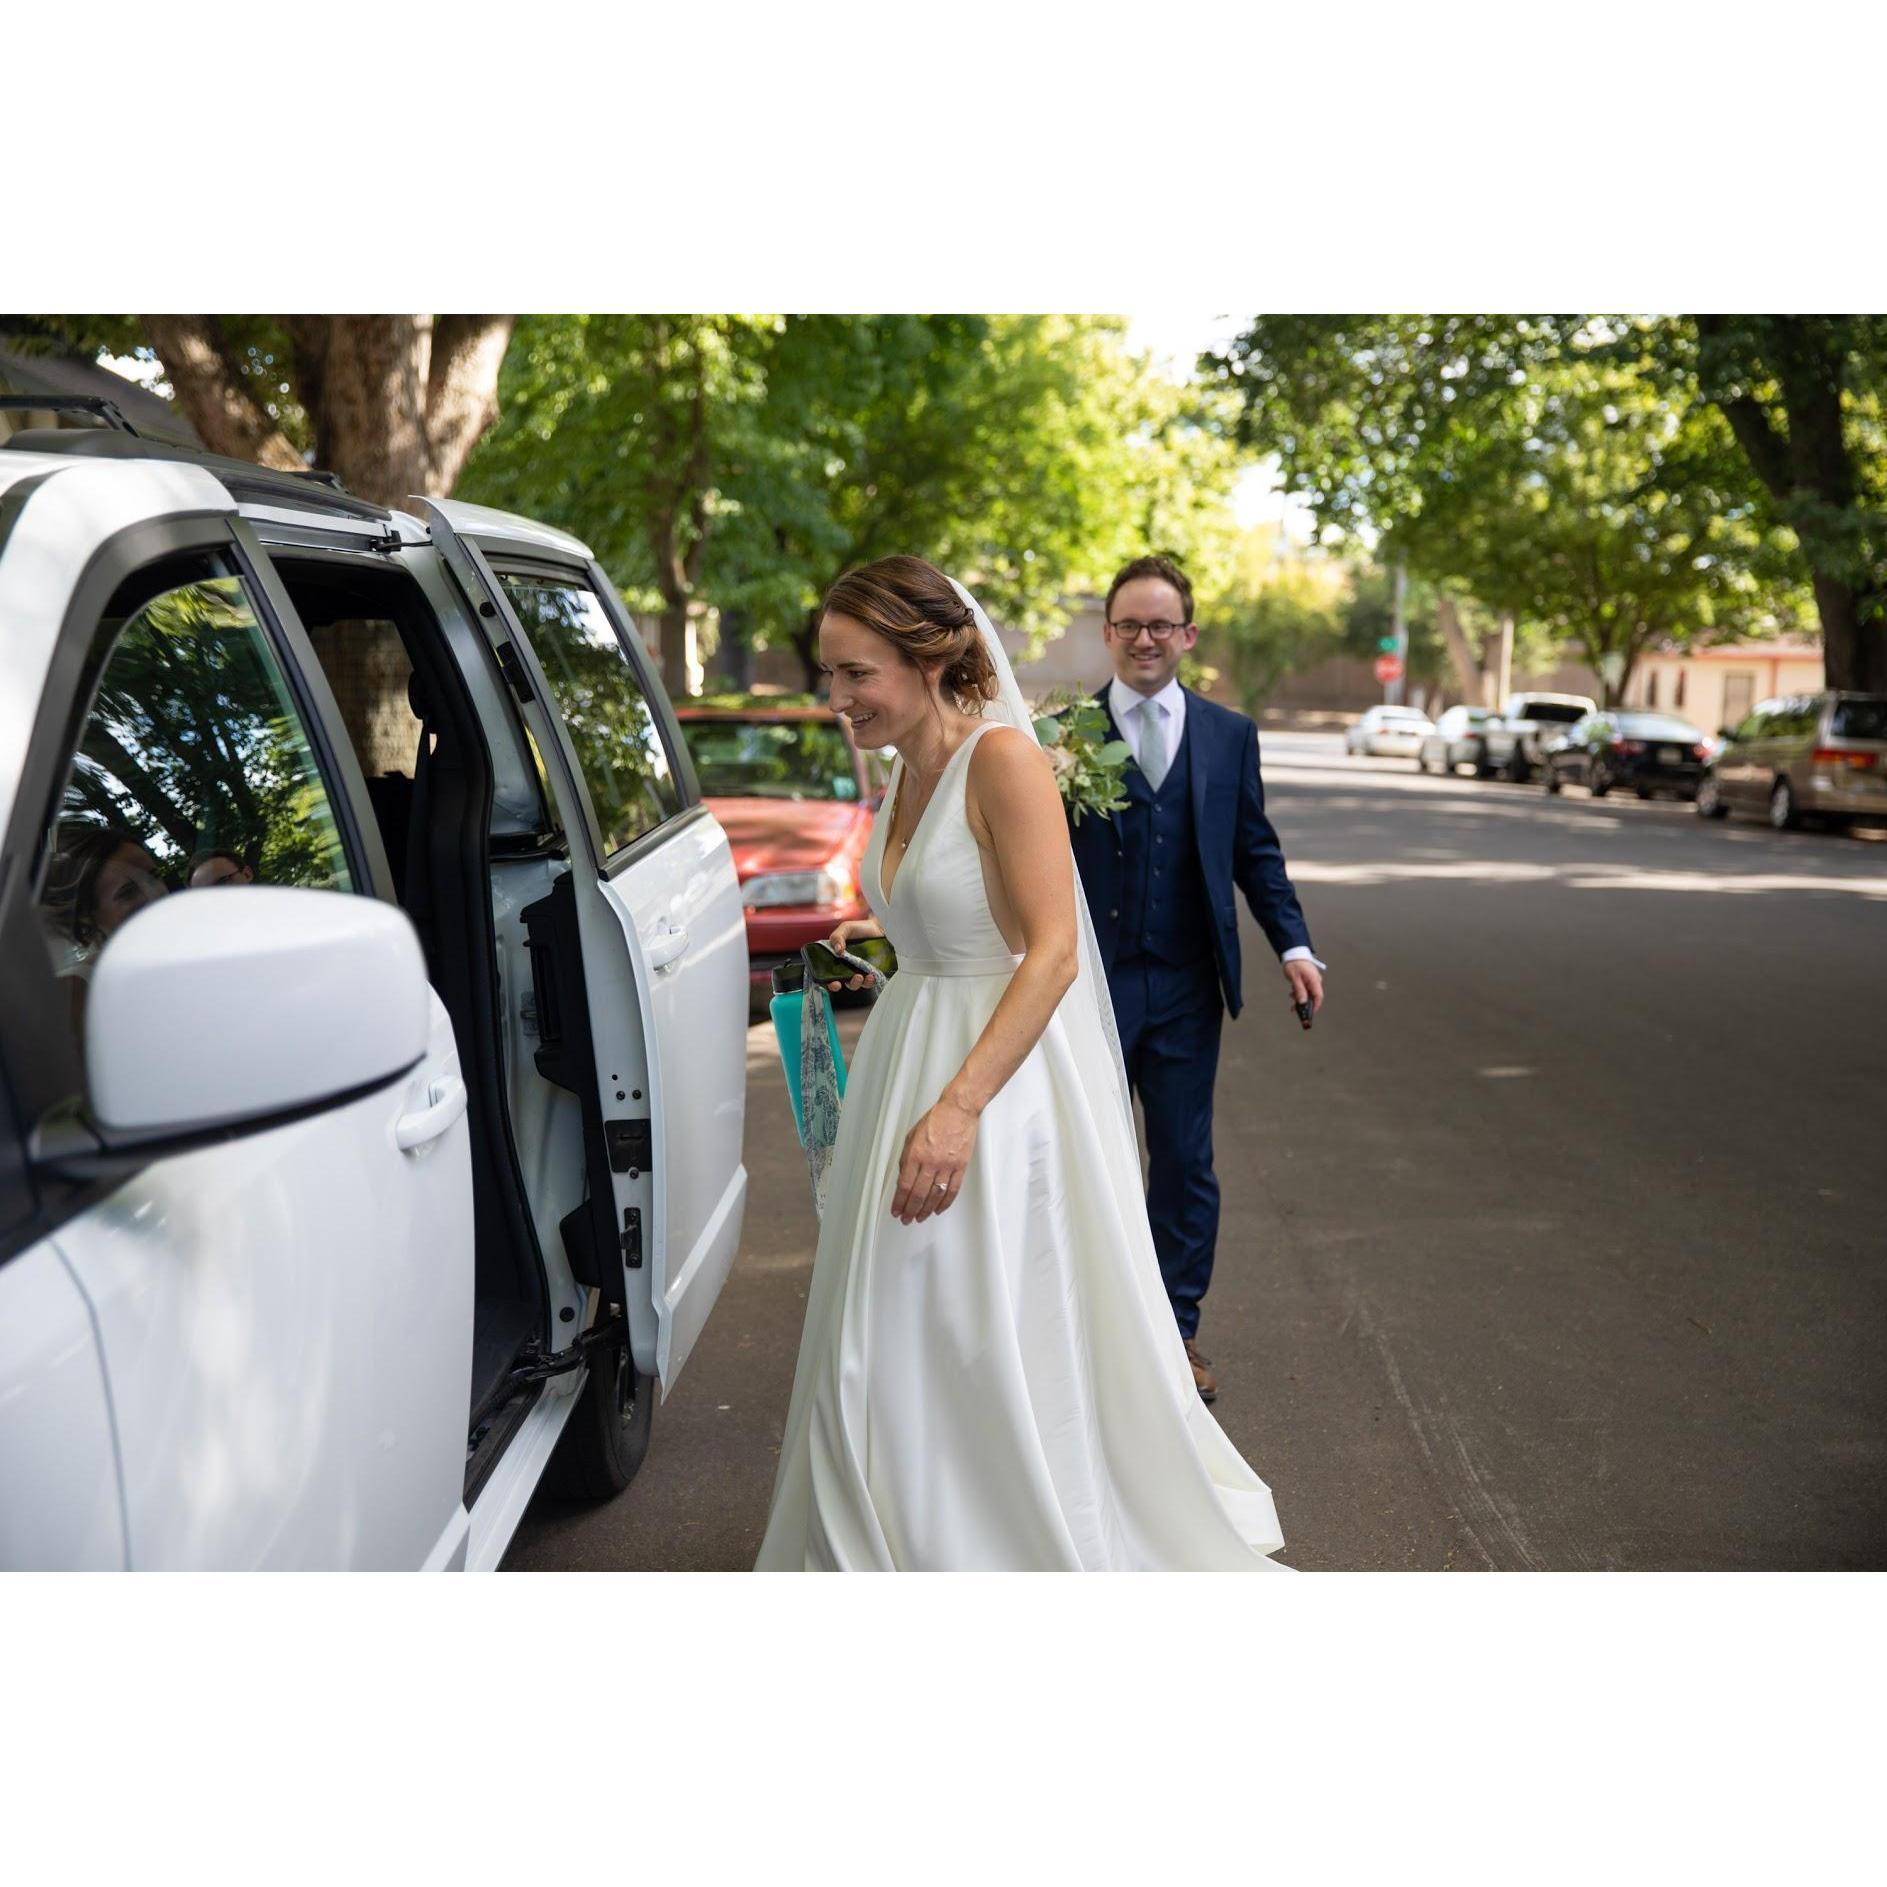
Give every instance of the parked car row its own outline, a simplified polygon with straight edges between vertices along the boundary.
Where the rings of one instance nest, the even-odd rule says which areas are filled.
[[[1665,792],[1694,802],[1701,817],[1720,820],[1736,809],[1764,818],[1779,831],[1810,821],[1832,824],[1887,820],[1887,695],[1824,691],[1767,700],[1714,737],[1672,713],[1621,708],[1602,710],[1586,696],[1517,692],[1496,712],[1464,704],[1447,709],[1431,724],[1401,708],[1370,708],[1346,733],[1346,751],[1367,754],[1410,753],[1423,773],[1451,774],[1466,766],[1480,779],[1540,780],[1549,795],[1577,785],[1596,798],[1624,788],[1645,799]]]

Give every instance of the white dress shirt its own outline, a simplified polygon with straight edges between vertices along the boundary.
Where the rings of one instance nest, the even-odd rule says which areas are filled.
[[[1133,688],[1116,675],[1109,685],[1108,704],[1116,725],[1139,751],[1140,731],[1146,724],[1138,709],[1149,700],[1157,702],[1166,709],[1166,750],[1168,771],[1177,760],[1184,733],[1187,699],[1185,691],[1176,677],[1151,697]],[[1284,952],[1280,961],[1309,960],[1321,971],[1327,968],[1307,946],[1294,946]]]

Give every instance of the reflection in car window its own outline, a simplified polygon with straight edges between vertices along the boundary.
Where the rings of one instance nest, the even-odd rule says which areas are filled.
[[[201,886],[258,883],[352,890],[353,878],[314,751],[281,669],[238,578],[207,577],[160,593],[125,621],[106,620],[98,639],[109,650],[49,833],[40,871],[40,909],[57,973],[84,981],[110,937],[155,898]]]
[[[592,800],[607,859],[681,810],[681,799],[653,713],[613,625],[595,593],[585,585],[548,578],[500,573],[500,580],[549,681]]]
[[[703,794],[714,797],[757,797],[793,800],[856,800],[860,795],[852,752],[841,728],[834,723],[808,720],[767,722],[732,719],[689,719],[682,728]]]

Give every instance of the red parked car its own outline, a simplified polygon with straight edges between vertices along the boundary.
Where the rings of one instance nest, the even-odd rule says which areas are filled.
[[[771,969],[845,920],[869,915],[858,881],[875,810],[888,782],[888,766],[875,750],[858,750],[843,719],[817,703],[788,704],[762,699],[679,705],[677,713],[705,801],[728,835],[744,899],[751,990],[756,1006],[768,995]]]

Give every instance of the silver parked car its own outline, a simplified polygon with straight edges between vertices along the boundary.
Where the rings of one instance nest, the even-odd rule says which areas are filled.
[[[1827,691],[1772,699],[1758,704],[1737,728],[1723,730],[1724,746],[1700,784],[1695,803],[1700,816],[1719,820],[1735,809],[1765,815],[1777,830],[1789,829],[1810,818],[1846,824],[1862,819],[1887,820],[1887,695]]]
[[[1497,724],[1494,716],[1484,708],[1464,704],[1446,709],[1417,747],[1416,757],[1419,770],[1453,774],[1461,764],[1473,765],[1477,777],[1488,778],[1490,770],[1487,752],[1487,738],[1490,727]]]
[[[1346,753],[1388,757],[1413,758],[1418,755],[1422,740],[1433,728],[1428,716],[1415,709],[1391,705],[1378,705],[1368,709],[1345,733]]]

